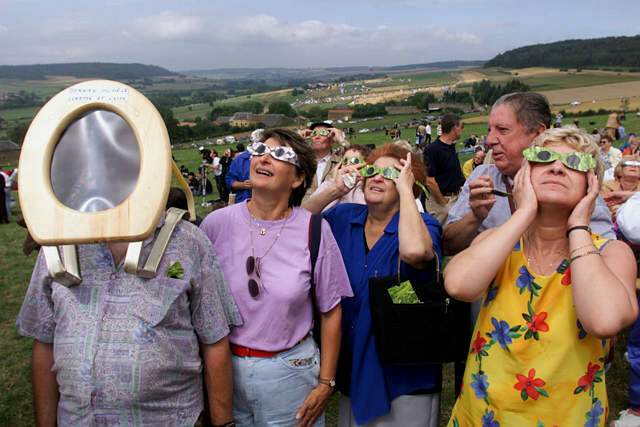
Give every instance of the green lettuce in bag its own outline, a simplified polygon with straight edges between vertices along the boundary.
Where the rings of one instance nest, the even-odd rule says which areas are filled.
[[[406,281],[387,289],[388,292],[394,304],[418,304],[422,303],[416,294],[410,282],[411,281]]]

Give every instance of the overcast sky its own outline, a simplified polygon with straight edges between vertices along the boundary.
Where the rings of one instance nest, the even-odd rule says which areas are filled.
[[[107,62],[137,62],[159,65],[175,71],[194,69],[240,67],[311,67],[365,65],[395,65],[450,60],[488,59],[500,52],[523,45],[575,38],[587,38],[617,35],[634,35],[640,33],[640,1],[540,0],[421,0],[229,0],[225,1],[203,0],[89,0],[79,1],[57,0],[0,0],[0,65],[19,64],[98,61]]]

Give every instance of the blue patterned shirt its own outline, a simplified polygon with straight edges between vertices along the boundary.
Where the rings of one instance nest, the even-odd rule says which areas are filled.
[[[18,333],[45,343],[53,343],[54,365],[60,396],[58,406],[58,425],[109,426],[115,425],[148,426],[193,426],[203,408],[202,363],[199,354],[199,343],[212,344],[228,335],[230,325],[240,325],[242,321],[224,280],[208,239],[198,228],[184,221],[179,221],[154,278],[144,279],[124,272],[123,265],[115,266],[109,248],[103,244],[78,245],[82,284],[67,288],[52,280],[49,276],[43,254],[39,254],[25,299],[17,320]],[[182,277],[168,277],[168,268],[178,261],[184,270]],[[151,248],[154,235],[143,243],[143,261]]]

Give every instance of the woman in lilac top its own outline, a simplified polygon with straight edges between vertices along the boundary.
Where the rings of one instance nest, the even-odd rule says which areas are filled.
[[[211,240],[224,274],[244,321],[243,326],[232,329],[230,336],[234,378],[234,417],[237,425],[324,425],[323,410],[335,386],[335,374],[341,338],[341,299],[352,295],[346,271],[336,242],[326,221],[322,222],[320,247],[314,271],[315,294],[321,321],[322,348],[320,353],[310,334],[313,321],[313,303],[310,293],[312,279],[308,237],[311,214],[298,206],[312,180],[316,167],[313,152],[296,133],[281,129],[265,131],[264,142],[257,142],[248,147],[251,154],[250,178],[253,184],[252,199],[214,212],[207,216],[200,226]]]

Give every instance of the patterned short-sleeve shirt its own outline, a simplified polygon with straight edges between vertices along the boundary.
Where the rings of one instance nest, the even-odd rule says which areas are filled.
[[[102,426],[121,425],[192,426],[201,412],[203,404],[199,343],[212,344],[229,334],[229,326],[243,323],[229,292],[208,240],[199,229],[182,220],[176,228],[158,268],[156,278],[144,279],[124,272],[122,265],[115,267],[108,246],[101,244],[87,244],[78,246],[82,281],[81,285],[66,287],[52,280],[48,274],[43,254],[39,255],[25,299],[17,320],[18,333],[52,345],[54,350],[54,370],[59,388],[58,425],[85,425]],[[168,274],[169,267],[178,263],[183,268],[183,274]],[[152,237],[143,244],[143,260],[150,250]]]

